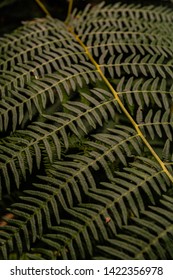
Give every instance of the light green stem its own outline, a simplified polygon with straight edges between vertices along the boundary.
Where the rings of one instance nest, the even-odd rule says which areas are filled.
[[[51,16],[51,15],[47,9],[44,5],[40,0],[35,0],[36,2],[46,15]]]

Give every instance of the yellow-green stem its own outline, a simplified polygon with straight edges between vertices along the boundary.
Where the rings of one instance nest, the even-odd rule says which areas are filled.
[[[36,2],[42,10],[46,15],[51,16],[51,15],[47,9],[44,5],[40,0],[35,0]]]
[[[67,15],[65,22],[67,24],[69,22],[71,13],[72,12],[73,4],[73,0],[69,0],[68,10]]]

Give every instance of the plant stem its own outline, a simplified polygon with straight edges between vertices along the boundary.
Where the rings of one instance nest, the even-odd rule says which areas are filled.
[[[44,5],[40,0],[35,0],[36,2],[40,7],[46,15],[51,16],[51,15],[47,9]]]
[[[68,0],[69,2],[67,16],[65,22],[67,24],[69,22],[71,13],[72,12],[73,4],[73,0]]]

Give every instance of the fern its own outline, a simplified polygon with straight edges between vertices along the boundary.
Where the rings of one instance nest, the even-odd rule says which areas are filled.
[[[132,225],[124,226],[121,233],[117,235],[117,239],[108,239],[107,245],[97,245],[97,254],[104,254],[105,258],[112,258],[112,257],[120,259],[172,259],[173,256],[172,251],[172,233],[173,235],[172,226],[172,218],[173,220],[172,211],[173,202],[172,198],[165,196],[161,203],[160,207],[151,206],[149,210],[141,212],[142,216],[141,218],[133,218],[134,224]]]
[[[173,121],[172,107],[173,51],[172,45],[173,35],[172,21],[173,17],[172,9],[165,6],[144,6],[133,4],[129,5],[120,3],[109,5],[102,3],[96,7],[86,6],[83,12],[72,11],[70,1],[68,17],[65,23],[49,16],[26,23],[12,33],[0,38],[0,157],[0,194],[2,211],[0,225],[0,259],[172,259],[173,211],[173,165],[172,137]]]

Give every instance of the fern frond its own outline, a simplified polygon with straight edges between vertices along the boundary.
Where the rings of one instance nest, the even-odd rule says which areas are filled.
[[[108,239],[107,244],[105,245],[97,245],[98,253],[110,259],[113,257],[117,259],[168,259],[172,259],[173,255],[172,236],[173,235],[172,220],[173,219],[172,210],[173,200],[165,196],[163,200],[161,200],[161,206],[159,207],[153,206],[147,211],[142,212],[144,218],[133,218],[133,225],[123,226],[124,229],[122,234],[117,234],[117,239]]]
[[[100,57],[99,62],[100,66],[101,66],[103,71],[109,70],[108,71],[112,79],[116,74],[119,78],[123,75],[132,73],[136,77],[140,77],[141,75],[146,76],[148,76],[154,78],[161,76],[162,78],[166,78],[166,76],[173,78],[173,65],[171,61],[166,62],[164,63],[165,58],[164,56],[159,54],[159,56],[158,57],[157,52],[155,52],[151,55],[149,54],[145,56],[144,57],[139,54],[133,54],[127,57],[127,55],[124,55],[125,59],[121,53],[118,57],[112,56],[110,58],[107,64],[104,64],[104,58],[105,54]]]
[[[0,115],[2,125],[0,128],[1,131],[8,129],[9,119],[12,115],[13,123],[13,131],[15,131],[16,127],[21,124],[24,118],[24,110],[28,115],[28,119],[32,120],[34,116],[40,114],[44,114],[45,108],[49,108],[49,104],[55,104],[54,108],[52,113],[58,110],[60,102],[62,102],[68,96],[72,98],[73,93],[76,89],[77,82],[81,87],[85,84],[83,83],[88,83],[91,81],[95,81],[98,77],[98,73],[93,70],[93,65],[84,63],[86,65],[78,65],[76,68],[74,64],[73,67],[69,68],[66,67],[64,70],[59,70],[59,74],[52,74],[50,78],[47,74],[45,79],[36,80],[29,84],[27,89],[19,89],[18,92],[12,91],[12,97],[5,97],[0,103],[0,107],[2,108],[2,112]]]
[[[44,49],[47,50],[52,46],[56,46],[60,47],[63,46],[67,46],[66,39],[66,35],[68,39],[70,35],[65,31],[65,25],[61,21],[52,19],[53,18],[49,17],[45,19],[39,19],[29,22],[12,34],[6,35],[1,41],[1,47],[0,49],[2,54],[1,61],[0,65],[2,70],[8,70],[10,66],[12,66],[17,63],[20,63],[33,60],[34,55],[42,54]],[[66,34],[65,39],[62,33],[65,32]],[[58,33],[54,32],[58,29]],[[10,47],[12,49],[10,52]]]
[[[22,27],[0,39],[0,181],[0,199],[2,199],[2,221],[0,221],[0,259],[8,259],[15,257],[21,259],[112,259],[166,259],[173,258],[172,249],[172,204],[173,162],[172,140],[173,116],[172,112],[173,88],[172,84],[173,76],[172,44],[173,38],[173,10],[165,5],[159,6],[115,3],[107,6],[102,3],[95,7],[88,6],[81,12],[74,11],[66,23],[49,17],[28,22]]]
[[[36,164],[37,169],[40,169],[43,151],[46,152],[50,162],[52,162],[54,157],[54,152],[60,160],[61,155],[62,145],[68,150],[69,145],[68,131],[69,131],[79,137],[83,136],[79,133],[80,129],[86,135],[91,129],[95,129],[98,125],[102,125],[102,119],[104,119],[106,114],[106,120],[108,120],[108,114],[110,111],[109,117],[115,118],[114,104],[115,105],[114,99],[106,90],[96,89],[91,92],[94,97],[90,98],[90,94],[82,94],[83,102],[88,101],[91,106],[78,102],[72,101],[64,105],[64,107],[68,112],[55,113],[53,116],[49,115],[44,115],[45,122],[36,122],[31,125],[29,125],[27,130],[17,131],[15,136],[1,140],[0,150],[4,151],[0,156],[0,161],[1,163],[0,168],[2,171],[1,179],[2,177],[7,190],[10,194],[10,175],[11,171],[17,187],[19,187],[19,181],[20,173],[26,180],[26,169],[32,174],[33,166]],[[102,93],[101,97],[99,95],[100,91]],[[99,101],[101,99],[101,104]]]
[[[123,103],[128,102],[129,105],[132,106],[136,104],[141,108],[145,106],[146,105],[147,107],[154,103],[158,108],[160,108],[164,107],[166,110],[169,109],[172,101],[172,86],[170,87],[169,88],[166,82],[166,79],[162,79],[158,77],[154,79],[152,78],[148,78],[144,80],[143,78],[137,79],[133,76],[126,80],[125,76],[123,76],[118,83],[116,88]]]
[[[169,140],[172,141],[172,136],[173,120],[173,116],[170,110],[165,110],[163,114],[161,110],[159,110],[156,112],[154,112],[154,117],[153,115],[153,111],[151,108],[147,114],[146,114],[145,118],[142,116],[143,114],[142,110],[140,113],[140,123],[141,121],[143,122],[138,125],[143,129],[141,130],[147,131],[152,139],[153,139],[157,136],[162,137],[164,133]],[[137,120],[139,118],[138,114],[137,116]]]
[[[73,155],[68,157],[75,160],[71,162],[59,162],[53,165],[54,170],[51,169],[47,171],[50,177],[40,177],[44,183],[40,184],[35,184],[35,190],[23,191],[28,196],[21,196],[22,203],[14,204],[12,209],[10,211],[20,219],[16,221],[18,224],[25,216],[25,226],[28,222],[35,232],[31,234],[35,236],[37,235],[41,236],[43,232],[43,227],[44,215],[47,229],[51,226],[51,217],[48,208],[49,206],[53,211],[53,215],[56,220],[59,215],[59,211],[56,202],[57,198],[63,209],[69,213],[73,213],[69,207],[72,207],[74,199],[81,203],[81,197],[82,193],[87,193],[89,188],[94,189],[96,188],[95,179],[92,173],[102,168],[105,172],[108,179],[112,174],[111,170],[105,160],[106,157],[112,163],[117,161],[113,153],[120,155],[120,159],[125,165],[124,156],[121,160],[122,154],[119,149],[119,147],[126,148],[125,142],[133,142],[134,134],[133,130],[125,127],[123,132],[119,129],[111,130],[111,134],[102,135],[102,138],[98,135],[94,136],[103,144],[97,144],[93,142],[87,143],[89,147],[94,147],[95,151],[90,152],[88,157]],[[22,227],[21,232],[16,228],[15,228],[17,236],[22,234],[23,229]],[[137,152],[140,152],[140,141],[139,146],[135,144],[137,148]],[[120,137],[122,137],[122,142],[117,143]],[[37,229],[32,225],[37,223]],[[129,147],[127,153],[131,155]],[[22,253],[21,248],[18,253]],[[66,199],[63,197],[65,193]],[[51,187],[52,184],[56,187]],[[29,210],[30,215],[27,214]],[[29,219],[31,214],[31,220]]]

